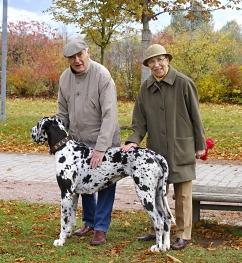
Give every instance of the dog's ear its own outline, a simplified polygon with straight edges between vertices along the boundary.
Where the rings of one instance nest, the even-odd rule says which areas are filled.
[[[48,117],[44,117],[42,120],[42,124],[41,129],[44,130],[48,129],[48,127],[49,127],[51,123],[51,119]]]

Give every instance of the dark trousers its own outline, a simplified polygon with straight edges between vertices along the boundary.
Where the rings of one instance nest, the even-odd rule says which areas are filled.
[[[82,219],[85,225],[92,227],[96,230],[101,230],[99,231],[107,232],[111,222],[111,215],[115,196],[116,184],[113,185],[94,194],[82,194],[82,207],[83,211],[82,215]]]

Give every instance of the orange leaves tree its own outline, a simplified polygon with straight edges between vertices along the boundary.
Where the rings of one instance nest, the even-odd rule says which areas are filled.
[[[63,42],[61,37],[57,34],[56,30],[52,29],[44,23],[40,23],[36,21],[27,22],[23,21],[20,21],[16,23],[9,23],[8,28],[8,79],[7,83],[9,95],[28,96],[40,95],[45,96],[50,96],[54,94],[57,89],[58,80],[59,76],[65,65],[65,62],[62,55]]]

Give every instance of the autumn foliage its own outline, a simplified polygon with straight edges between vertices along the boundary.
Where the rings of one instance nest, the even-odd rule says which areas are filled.
[[[201,102],[209,102],[218,103],[223,102],[242,103],[242,68],[241,63],[242,41],[242,37],[241,33],[232,31],[234,27],[226,27],[216,33],[210,25],[204,25],[208,27],[205,31],[203,27],[191,32],[186,30],[180,31],[170,26],[152,36],[152,43],[159,43],[165,46],[168,51],[173,55],[172,65],[180,71],[192,78],[197,85]],[[45,24],[34,21],[30,22],[25,22],[21,21],[16,23],[9,23],[8,32],[8,65],[7,88],[8,95],[12,95],[22,97],[32,97],[41,96],[48,97],[55,96],[58,88],[58,80],[61,73],[67,65],[62,53],[64,39],[56,31]],[[142,56],[142,48],[138,34],[134,34],[112,42],[107,48],[104,63],[111,73],[117,86],[118,99],[135,100],[140,87]],[[100,61],[99,47],[87,37],[87,39],[90,49],[91,58],[97,61]]]
[[[64,68],[65,62],[62,55],[63,41],[61,36],[57,34],[57,32],[45,24],[36,21],[28,22],[20,21],[16,23],[9,23],[8,30],[9,31],[8,38],[8,76],[7,80],[8,92],[9,95],[25,96],[51,96],[56,92],[57,88],[58,80],[60,73]]]

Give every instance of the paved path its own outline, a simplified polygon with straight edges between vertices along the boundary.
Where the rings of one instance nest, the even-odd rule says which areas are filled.
[[[30,154],[8,153],[0,153],[0,199],[11,200],[23,200],[36,202],[59,203],[60,198],[59,197],[60,193],[56,182],[54,157],[47,154]],[[242,188],[242,164],[236,163],[231,164],[225,163],[211,163],[199,161],[197,165],[197,179],[193,184],[214,186],[235,187]],[[132,179],[128,177],[118,182],[114,208],[119,209],[137,209],[141,208],[139,201],[134,190]],[[172,188],[169,194],[169,201],[171,205],[171,208],[174,208],[174,203],[171,198],[172,192]]]

